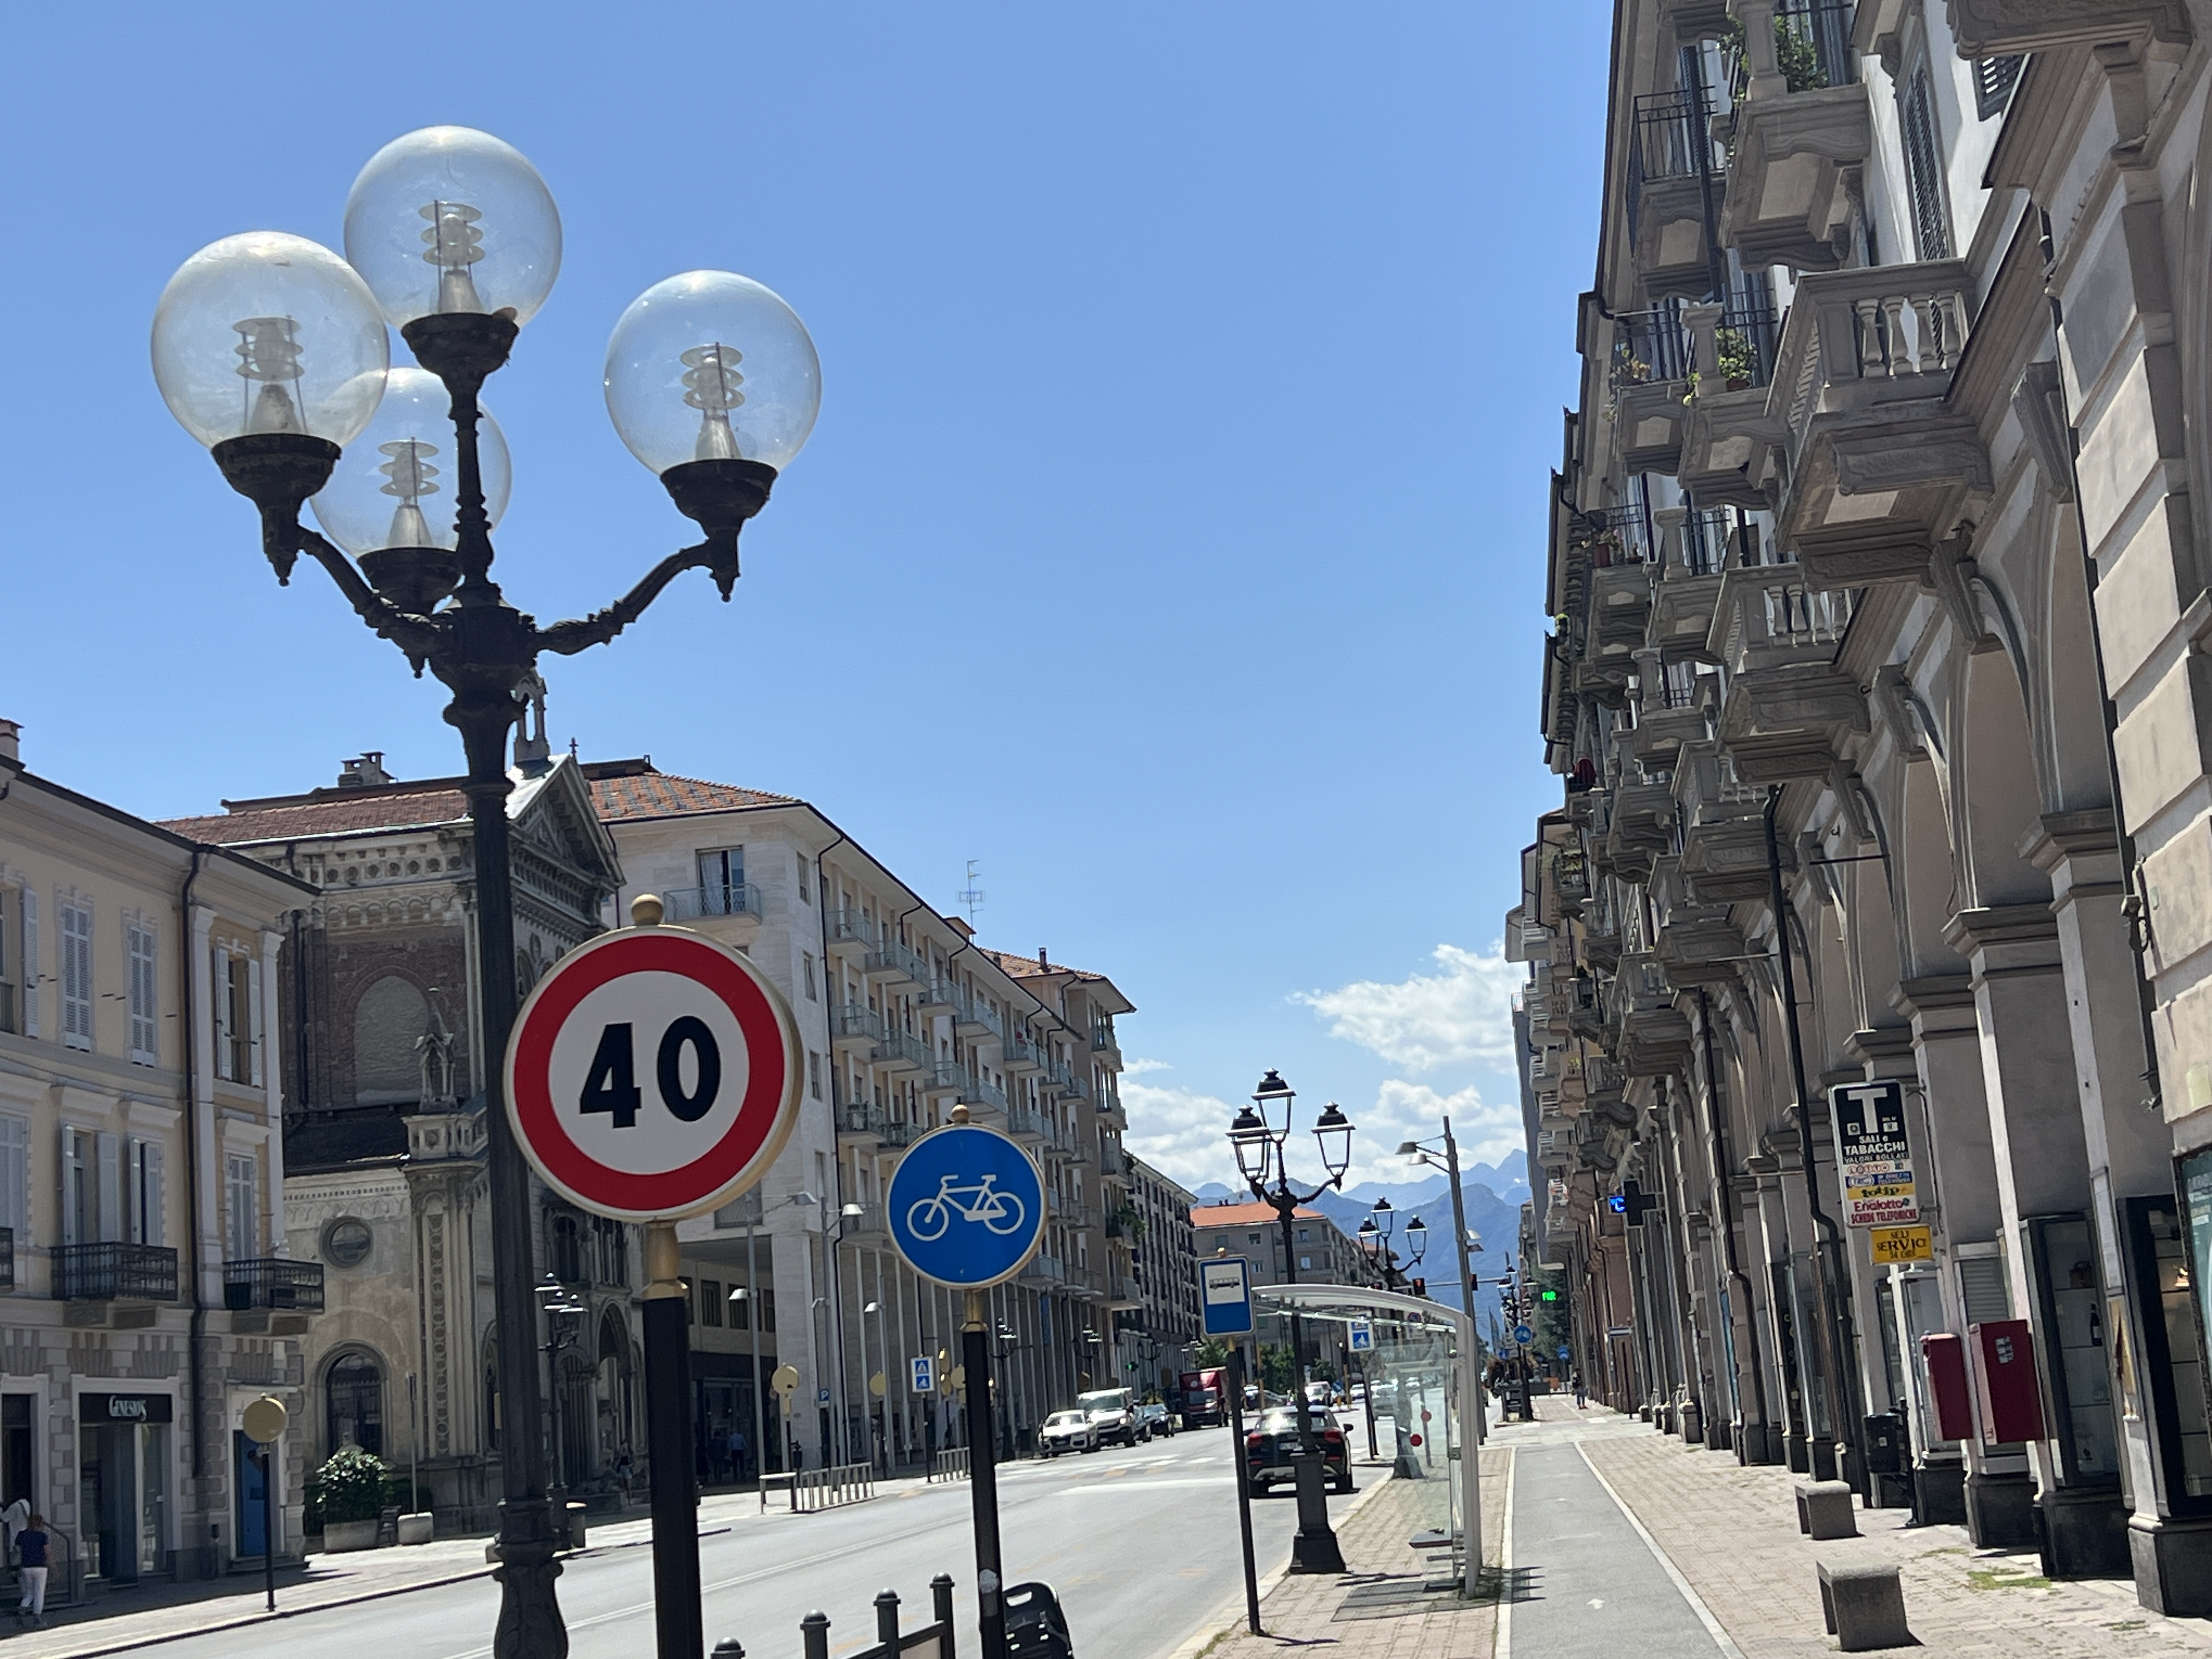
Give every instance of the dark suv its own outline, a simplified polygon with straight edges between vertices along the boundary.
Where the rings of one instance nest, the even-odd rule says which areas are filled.
[[[1288,1482],[1295,1476],[1291,1458],[1300,1442],[1296,1410],[1290,1407],[1271,1407],[1263,1411],[1244,1441],[1249,1489],[1256,1495],[1262,1494],[1276,1481]],[[1339,1493],[1352,1492],[1349,1444],[1334,1414],[1319,1407],[1309,1407],[1309,1421],[1322,1458],[1324,1476]]]

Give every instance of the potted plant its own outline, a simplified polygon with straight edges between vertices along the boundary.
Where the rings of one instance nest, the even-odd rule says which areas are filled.
[[[388,1472],[382,1461],[358,1446],[343,1446],[321,1467],[317,1475],[325,1550],[332,1553],[373,1548],[376,1543]]]

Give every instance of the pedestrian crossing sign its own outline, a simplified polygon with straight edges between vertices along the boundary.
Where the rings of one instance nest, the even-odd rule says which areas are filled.
[[[934,1392],[933,1362],[930,1357],[921,1356],[911,1358],[911,1390],[918,1394],[927,1394]]]
[[[1375,1346],[1371,1322],[1365,1320],[1355,1320],[1351,1322],[1349,1329],[1349,1350],[1354,1353],[1371,1352]]]

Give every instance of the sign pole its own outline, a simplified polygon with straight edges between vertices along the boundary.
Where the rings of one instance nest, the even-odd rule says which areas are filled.
[[[969,1446],[971,1500],[976,1559],[981,1647],[983,1659],[1006,1659],[1006,1644],[996,1486],[986,1298],[981,1291],[966,1292],[966,1316],[962,1336],[965,1386],[965,1412]]]
[[[1232,1459],[1235,1468],[1249,1632],[1256,1636],[1264,1634],[1261,1619],[1242,1401],[1243,1388],[1243,1363],[1242,1345],[1231,1345],[1229,1358],[1229,1384],[1230,1419],[1232,1435]]]
[[[648,1284],[643,1293],[644,1351],[657,1653],[659,1659],[704,1659],[703,1635],[684,1293],[680,1277],[680,1250],[673,1223],[649,1224],[645,1240]]]
[[[289,1417],[283,1402],[272,1395],[256,1400],[245,1409],[242,1425],[246,1438],[256,1444],[264,1480],[263,1498],[264,1583],[267,1612],[276,1613],[275,1559],[277,1547],[276,1487],[278,1474],[275,1457],[276,1443],[288,1425]]]

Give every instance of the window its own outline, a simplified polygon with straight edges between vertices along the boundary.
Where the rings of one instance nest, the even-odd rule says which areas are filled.
[[[62,1242],[64,1245],[111,1242],[122,1237],[123,1149],[118,1137],[113,1133],[65,1126],[62,1130]]]
[[[804,995],[810,1000],[817,1000],[815,957],[810,953],[802,953],[803,979]]]
[[[724,1325],[724,1288],[721,1282],[711,1279],[702,1279],[701,1322],[705,1326],[720,1328]]]
[[[18,986],[17,971],[20,966],[20,952],[11,953],[11,933],[9,923],[9,893],[0,889],[0,1033],[15,1034],[20,1031],[16,993]]]
[[[802,856],[797,861],[797,892],[802,902],[811,903],[809,871],[806,860]]]
[[[700,852],[696,856],[703,913],[710,915],[745,914],[744,850],[740,848]]]
[[[93,1045],[94,978],[92,949],[92,911],[88,905],[66,901],[61,906],[61,975],[64,1042],[70,1048],[89,1050]]]
[[[599,1283],[623,1287],[628,1285],[627,1247],[628,1237],[626,1224],[606,1218],[592,1218],[591,1226],[593,1275]]]
[[[156,1246],[165,1243],[165,1147],[161,1142],[134,1139],[130,1143],[126,1174],[126,1214],[120,1218],[130,1242]]]
[[[776,1331],[775,1293],[773,1288],[763,1287],[757,1292],[760,1308],[761,1330],[765,1334],[773,1334]]]
[[[0,1224],[13,1230],[20,1244],[28,1245],[30,1219],[28,1182],[28,1142],[31,1127],[27,1119],[9,1115],[0,1115]]]
[[[155,1065],[158,1060],[157,986],[155,933],[151,927],[134,921],[125,928],[129,969],[130,1060],[143,1065]]]
[[[258,1256],[259,1187],[257,1160],[249,1156],[230,1156],[226,1162],[227,1210],[225,1236],[225,1260],[234,1261],[252,1261]]]
[[[327,1449],[333,1453],[345,1445],[355,1445],[374,1455],[381,1455],[381,1372],[375,1362],[366,1355],[354,1352],[339,1358],[326,1376],[327,1424]]]
[[[738,1286],[731,1290],[727,1304],[729,1328],[734,1330],[744,1331],[750,1329],[750,1291],[744,1287]]]
[[[1310,1270],[1312,1267],[1312,1258],[1308,1255],[1300,1255],[1299,1260],[1299,1266],[1302,1270]]]
[[[40,913],[38,894],[27,886],[20,893],[21,923],[21,1035],[33,1037],[40,1036],[41,994],[40,984]]]
[[[809,1051],[808,1057],[809,1091],[811,1097],[820,1100],[823,1097],[821,1057],[818,1053]]]
[[[548,1248],[551,1275],[565,1285],[586,1282],[577,1217],[556,1213],[550,1218]]]
[[[1900,112],[1908,180],[1919,258],[1923,263],[1950,258],[1949,234],[1944,202],[1942,173],[1928,75],[1924,66],[1916,70],[1906,85]]]

